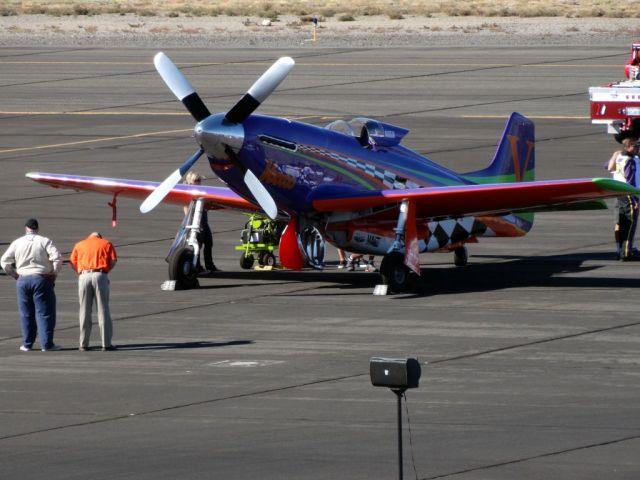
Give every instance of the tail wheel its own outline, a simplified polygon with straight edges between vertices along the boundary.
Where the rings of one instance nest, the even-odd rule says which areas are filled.
[[[189,247],[177,249],[169,260],[169,280],[175,280],[177,289],[188,289],[197,288],[199,285],[197,277],[197,271],[193,265],[194,251]]]
[[[253,254],[249,253],[249,254],[242,253],[240,257],[240,265],[242,269],[251,269],[253,265],[255,260]]]
[[[468,252],[466,247],[462,246],[463,247],[456,248],[454,251],[454,264],[459,267],[464,266],[466,266],[468,262]]]
[[[410,271],[408,267],[404,263],[404,255],[398,252],[393,252],[384,256],[380,268],[380,273],[382,278],[383,284],[388,285],[392,292],[402,292],[408,290],[411,284]]]

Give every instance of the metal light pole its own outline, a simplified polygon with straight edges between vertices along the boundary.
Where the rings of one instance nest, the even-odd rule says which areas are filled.
[[[399,480],[403,480],[403,454],[402,431],[402,412],[401,408],[402,402],[402,397],[405,391],[406,390],[400,389],[393,389],[392,391],[396,394],[397,398],[397,411],[398,433],[398,452]]]
[[[399,358],[394,358],[372,357],[370,361],[370,373],[371,381],[374,386],[387,387],[391,389],[397,396],[398,447],[399,479],[403,480],[403,456],[402,433],[402,396],[408,388],[417,388],[421,374],[421,368],[418,359],[405,357]]]

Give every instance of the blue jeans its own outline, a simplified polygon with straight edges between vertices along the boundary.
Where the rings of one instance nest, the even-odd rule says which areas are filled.
[[[54,344],[53,339],[56,320],[56,299],[54,289],[54,283],[52,279],[37,275],[19,277],[16,284],[18,309],[20,314],[23,343],[25,347],[32,348],[37,332],[39,332],[41,349],[51,348]]]

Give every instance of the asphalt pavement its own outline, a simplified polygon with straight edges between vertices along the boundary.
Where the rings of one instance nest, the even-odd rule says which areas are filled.
[[[242,271],[235,248],[246,217],[237,212],[210,212],[214,236],[214,259],[223,272],[201,279],[199,290],[170,292],[159,288],[168,275],[165,257],[182,217],[182,208],[164,205],[143,216],[134,200],[117,199],[118,227],[112,228],[111,197],[49,188],[26,179],[24,173],[38,171],[161,181],[195,150],[192,120],[154,72],[151,49],[20,47],[0,48],[0,198],[2,251],[22,233],[25,219],[38,217],[42,234],[51,237],[67,258],[75,242],[98,230],[116,245],[120,261],[110,276],[115,352],[100,352],[95,324],[93,351],[78,352],[77,279],[67,264],[57,281],[58,321],[55,338],[63,351],[22,353],[13,279],[0,274],[0,479],[141,479],[381,479],[398,477],[396,396],[387,389],[371,386],[368,363],[372,356],[417,357],[423,366],[419,389],[409,390],[403,403],[404,477],[424,479],[637,479],[640,472],[640,330],[638,293],[640,265],[614,260],[612,210],[540,213],[530,234],[519,239],[485,239],[469,246],[470,265],[457,269],[450,254],[422,255],[422,281],[413,293],[373,297],[377,274],[338,271],[332,247],[325,272]],[[370,117],[411,129],[404,144],[458,172],[479,169],[490,161],[509,112],[518,111],[536,121],[537,179],[608,176],[602,167],[617,145],[601,126],[590,125],[587,88],[620,78],[629,45],[598,47],[331,49],[319,45],[289,49],[168,50],[212,111],[226,111],[277,57],[291,54],[297,61],[294,71],[258,111],[325,125],[337,118]],[[206,185],[221,184],[202,160],[196,168],[207,176]]]

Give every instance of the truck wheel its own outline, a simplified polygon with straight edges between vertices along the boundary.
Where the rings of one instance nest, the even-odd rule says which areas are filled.
[[[274,254],[269,252],[266,252],[262,257],[263,265],[271,267],[274,267],[276,264],[276,258]]]
[[[251,269],[254,263],[254,258],[253,254],[248,254],[242,253],[240,257],[240,265],[242,269]]]

